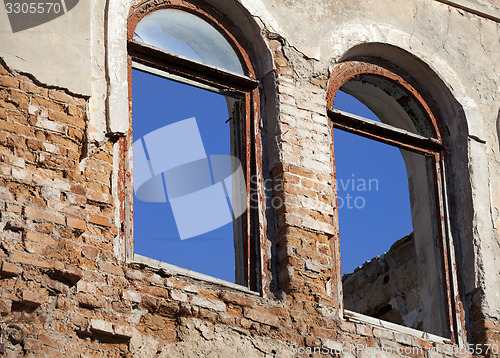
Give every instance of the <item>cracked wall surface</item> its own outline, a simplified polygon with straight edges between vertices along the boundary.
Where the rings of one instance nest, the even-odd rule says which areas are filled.
[[[252,47],[262,98],[262,115],[257,130],[264,144],[265,178],[285,183],[271,194],[285,203],[279,210],[265,210],[270,242],[263,243],[262,263],[265,286],[259,294],[150,265],[125,261],[123,230],[117,211],[121,201],[117,188],[117,176],[129,120],[126,33],[127,17],[133,0],[82,1],[65,15],[34,28],[12,34],[5,12],[0,11],[0,326],[0,333],[18,326],[24,334],[13,333],[5,342],[5,349],[32,357],[141,357],[194,356],[221,357],[245,354],[250,357],[286,357],[299,355],[289,346],[339,348],[355,345],[377,348],[418,349],[427,357],[458,356],[449,340],[343,315],[338,251],[338,230],[331,127],[326,112],[327,81],[335,64],[350,57],[363,56],[383,58],[414,78],[432,98],[441,113],[440,124],[447,152],[446,186],[451,198],[449,208],[452,219],[449,231],[457,250],[456,264],[465,315],[466,338],[459,344],[500,344],[500,140],[500,24],[494,20],[435,0],[296,1],[292,0],[206,0],[239,28]],[[498,12],[495,0],[477,0],[470,2]],[[367,352],[347,351],[339,356],[370,356]],[[403,354],[387,353],[388,358]]]

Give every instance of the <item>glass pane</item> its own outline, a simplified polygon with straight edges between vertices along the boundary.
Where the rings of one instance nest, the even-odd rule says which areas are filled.
[[[241,233],[236,219],[246,211],[246,192],[241,162],[237,158],[238,137],[233,133],[237,124],[234,118],[238,107],[238,101],[206,90],[173,81],[134,69],[132,73],[133,81],[133,111],[134,169],[134,252],[152,258],[235,283],[235,268],[240,259],[235,257],[235,241],[241,240]]]
[[[447,331],[443,296],[437,224],[435,206],[432,159],[423,155],[407,151],[334,128],[334,141],[340,235],[340,244],[344,308],[348,310],[442,336],[449,336]],[[339,91],[335,100],[335,108],[378,121],[377,117],[362,103],[355,98]]]
[[[403,129],[409,132],[431,138],[436,137],[432,128],[427,118],[427,114],[422,109],[419,103],[406,90],[395,83],[382,77],[364,74],[353,78],[346,82],[341,88],[342,91],[359,99],[372,111],[377,115],[381,122],[397,128]]]
[[[405,163],[399,149],[394,147],[343,131],[335,129],[334,134],[335,157],[339,214],[342,274],[351,273],[365,262],[389,250],[392,244],[398,240],[413,232],[408,183]]]
[[[244,75],[244,71],[236,53],[224,36],[211,25],[202,19],[192,14],[183,11],[167,9],[154,12],[142,19],[137,26],[134,35],[134,39],[175,54],[180,55],[233,72]]]

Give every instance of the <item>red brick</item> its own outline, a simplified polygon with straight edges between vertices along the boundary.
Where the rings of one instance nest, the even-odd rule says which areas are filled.
[[[35,94],[39,94],[40,92],[40,91],[39,87],[29,82],[21,81],[20,84],[19,88],[23,91]]]
[[[109,218],[107,217],[95,214],[88,214],[88,221],[91,223],[102,226],[111,227],[112,225]]]
[[[86,222],[77,218],[67,217],[66,219],[66,223],[69,227],[73,228],[83,231],[87,230],[86,229]]]
[[[38,106],[51,110],[60,112],[64,110],[64,105],[55,102],[44,98],[39,96],[32,96],[31,101],[31,105]]]
[[[112,264],[107,262],[102,262],[98,263],[98,265],[101,270],[108,273],[119,276],[124,276],[124,273],[121,267],[117,265]]]
[[[81,306],[92,308],[101,308],[105,307],[106,303],[105,299],[94,294],[90,293],[82,292],[78,292],[75,296],[76,301],[79,302]]]
[[[246,297],[239,296],[234,294],[223,292],[222,291],[219,295],[220,299],[221,299],[225,302],[234,304],[239,306],[248,307],[254,307],[256,303],[252,300]]]
[[[69,286],[57,280],[55,280],[51,278],[46,275],[43,276],[42,283],[44,284],[48,287],[56,291],[64,294],[68,294],[69,292]]]
[[[43,267],[47,268],[52,267],[52,262],[45,258],[34,255],[28,253],[22,252],[17,251],[12,254],[12,261],[17,262],[23,264],[31,265],[39,267]]]
[[[5,276],[17,276],[22,272],[21,268],[14,264],[6,261],[2,261],[0,265],[0,273]]]
[[[0,86],[2,86],[12,88],[19,88],[19,80],[16,79],[12,77],[6,76],[0,76]]]
[[[30,96],[23,92],[12,89],[8,92],[10,92],[10,99],[18,103],[23,103],[27,104],[29,101]]]
[[[46,291],[41,289],[38,290],[40,291],[37,291],[23,290],[22,295],[22,300],[23,304],[24,304],[31,307],[36,307],[40,306],[43,302],[47,300],[48,295]]]
[[[31,241],[39,244],[44,245],[55,247],[57,246],[57,240],[50,236],[40,234],[27,231],[25,234],[25,240],[27,241]]]
[[[254,309],[246,307],[244,309],[244,316],[249,319],[257,322],[276,327],[280,327],[280,322],[278,318],[275,316],[271,315],[267,313],[261,312],[255,309]]]
[[[5,315],[10,313],[11,311],[12,305],[12,301],[4,298],[3,297],[0,301],[0,314],[1,314]]]
[[[0,129],[3,131],[30,137],[34,137],[34,131],[33,129],[23,125],[17,124],[17,123],[0,120]]]
[[[52,222],[52,223],[64,225],[65,224],[65,220],[63,215],[45,210],[31,207],[26,207],[25,210],[25,214],[26,218],[34,220],[38,220]]]

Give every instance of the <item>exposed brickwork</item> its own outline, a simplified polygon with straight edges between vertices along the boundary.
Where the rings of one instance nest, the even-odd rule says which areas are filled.
[[[333,252],[334,224],[331,132],[325,112],[325,76],[310,78],[298,90],[294,83],[295,73],[284,55],[279,40],[270,40],[275,53],[279,83],[281,162],[272,172],[275,185],[275,196],[282,199],[283,205],[277,209],[277,257],[279,264],[279,298],[259,296],[139,265],[119,262],[114,253],[114,242],[119,230],[114,220],[116,200],[112,195],[113,144],[110,140],[91,152],[86,152],[87,101],[62,90],[46,88],[21,75],[14,74],[0,66],[0,226],[2,233],[0,248],[0,304],[1,324],[18,324],[25,333],[22,344],[10,340],[7,350],[26,353],[28,357],[144,357],[169,356],[174,343],[189,342],[188,329],[195,329],[199,339],[214,349],[210,334],[223,332],[226,342],[247,342],[248,337],[256,337],[252,347],[262,344],[256,351],[263,356],[275,356],[272,345],[280,346],[284,356],[294,356],[288,346],[339,349],[356,347],[389,348],[414,353],[385,355],[389,357],[456,356],[450,343],[431,343],[413,335],[341,319],[332,292],[335,284]],[[478,343],[499,342],[499,326],[477,317]],[[362,357],[364,353],[353,351],[352,355]]]

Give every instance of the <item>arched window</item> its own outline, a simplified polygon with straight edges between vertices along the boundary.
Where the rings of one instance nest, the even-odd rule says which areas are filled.
[[[413,232],[392,239],[393,244],[390,250],[386,247],[375,257],[351,273],[344,275],[342,289],[340,268],[337,269],[339,299],[343,297],[344,317],[361,317],[365,315],[455,340],[463,332],[456,312],[461,312],[456,278],[454,248],[449,227],[449,217],[444,166],[445,152],[438,124],[437,111],[432,102],[411,78],[395,67],[380,60],[361,58],[340,63],[334,69],[330,79],[327,98],[328,114],[334,129],[342,131],[333,138],[345,141],[343,151],[357,152],[358,158],[363,156],[363,150],[371,151],[375,146],[361,144],[356,138],[343,139],[342,132],[347,132],[399,149],[407,174],[400,178],[408,188],[406,196],[409,201],[410,221]],[[372,119],[354,114],[352,110],[338,109],[339,98],[347,93],[365,105],[374,115]],[[342,257],[339,241],[350,240],[349,244],[361,248],[367,239],[373,242],[385,242],[388,238],[374,230],[366,237],[343,237],[342,222],[340,222],[340,236],[335,250],[337,258]],[[385,184],[378,178],[353,178],[349,180],[363,180],[365,191],[376,182],[377,188]],[[351,187],[345,184],[345,177],[352,173],[337,173],[337,192]],[[380,212],[388,209],[389,201],[385,198],[375,204]],[[354,225],[370,225],[370,220],[361,216]],[[343,153],[344,157],[356,160],[354,156]],[[397,156],[388,157],[397,165]],[[337,208],[343,198],[338,193]],[[386,222],[391,226],[391,218],[385,217]],[[366,157],[378,152],[374,148]],[[352,202],[353,208],[361,203]],[[356,182],[353,191],[361,184]]]
[[[150,258],[182,268],[239,284],[258,291],[258,225],[250,202],[256,181],[252,179],[258,165],[255,158],[255,119],[259,117],[259,100],[258,85],[246,43],[238,36],[234,26],[209,7],[174,0],[159,5],[153,2],[143,2],[132,9],[129,18],[128,33],[130,121],[133,134],[128,136],[128,180],[128,222],[128,256],[138,261],[146,261]]]

